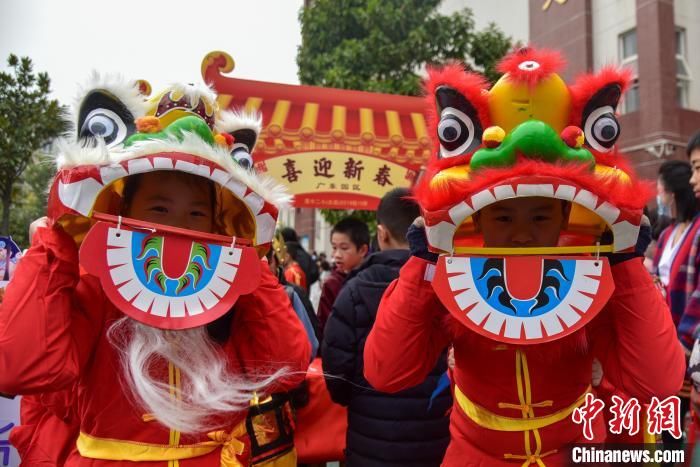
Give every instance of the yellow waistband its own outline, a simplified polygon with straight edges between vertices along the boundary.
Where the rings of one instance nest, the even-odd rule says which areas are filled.
[[[565,408],[546,416],[527,418],[515,418],[498,415],[489,411],[473,402],[455,384],[455,398],[459,406],[468,417],[478,425],[484,428],[499,431],[518,432],[539,429],[551,425],[564,419],[570,416],[576,408],[583,404],[586,395],[591,389],[590,385],[586,390],[574,403]]]
[[[241,423],[230,433],[219,431],[208,433],[208,437],[212,440],[194,444],[170,446],[165,444],[154,444],[94,437],[85,433],[80,432],[77,442],[78,451],[82,457],[105,460],[146,461],[166,461],[187,459],[205,455],[220,447],[222,447],[220,467],[243,467],[236,457],[244,451],[245,444],[237,438],[245,434],[245,424]]]
[[[496,255],[500,256],[517,255],[560,255],[593,253],[607,253],[613,251],[613,245],[593,245],[591,246],[571,246],[549,247],[469,247],[454,247],[454,253],[464,255]]]

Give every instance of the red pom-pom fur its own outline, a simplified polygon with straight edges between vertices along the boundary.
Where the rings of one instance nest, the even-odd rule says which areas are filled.
[[[502,73],[508,73],[508,80],[518,83],[525,83],[531,86],[536,85],[539,81],[548,77],[553,73],[557,73],[565,66],[565,61],[561,54],[557,51],[545,49],[522,48],[506,56],[497,66],[497,70]],[[527,62],[536,63],[538,66],[529,67]]]

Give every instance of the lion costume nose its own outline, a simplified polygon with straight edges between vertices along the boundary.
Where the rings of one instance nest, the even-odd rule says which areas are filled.
[[[194,134],[210,145],[214,145],[215,142],[213,133],[205,121],[199,117],[195,116],[185,116],[171,123],[165,128],[160,131],[150,132],[142,132],[136,133],[129,137],[124,144],[126,148],[139,141],[156,140],[164,140],[173,139],[182,142],[185,138],[186,134]]]

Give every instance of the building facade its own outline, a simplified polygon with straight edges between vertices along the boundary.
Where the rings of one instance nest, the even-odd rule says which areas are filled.
[[[610,63],[628,65],[634,72],[634,80],[619,108],[622,131],[618,144],[621,150],[629,155],[641,176],[651,179],[656,178],[659,165],[666,159],[684,159],[687,140],[700,129],[700,55],[690,53],[689,47],[700,39],[700,2],[694,0],[529,0],[529,20],[530,42],[534,45],[562,49],[568,60],[568,66],[564,75],[568,81],[581,72],[595,71]]]

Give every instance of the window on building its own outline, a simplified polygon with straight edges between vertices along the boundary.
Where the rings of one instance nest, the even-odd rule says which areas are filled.
[[[679,107],[688,108],[689,106],[689,91],[691,78],[689,65],[687,59],[687,51],[686,32],[684,28],[676,28],[675,35],[676,55],[677,99]]]
[[[638,66],[637,41],[636,29],[632,29],[619,35],[619,50],[620,64],[633,70],[633,80],[622,102],[621,109],[621,113],[629,113],[639,110],[639,97]]]

